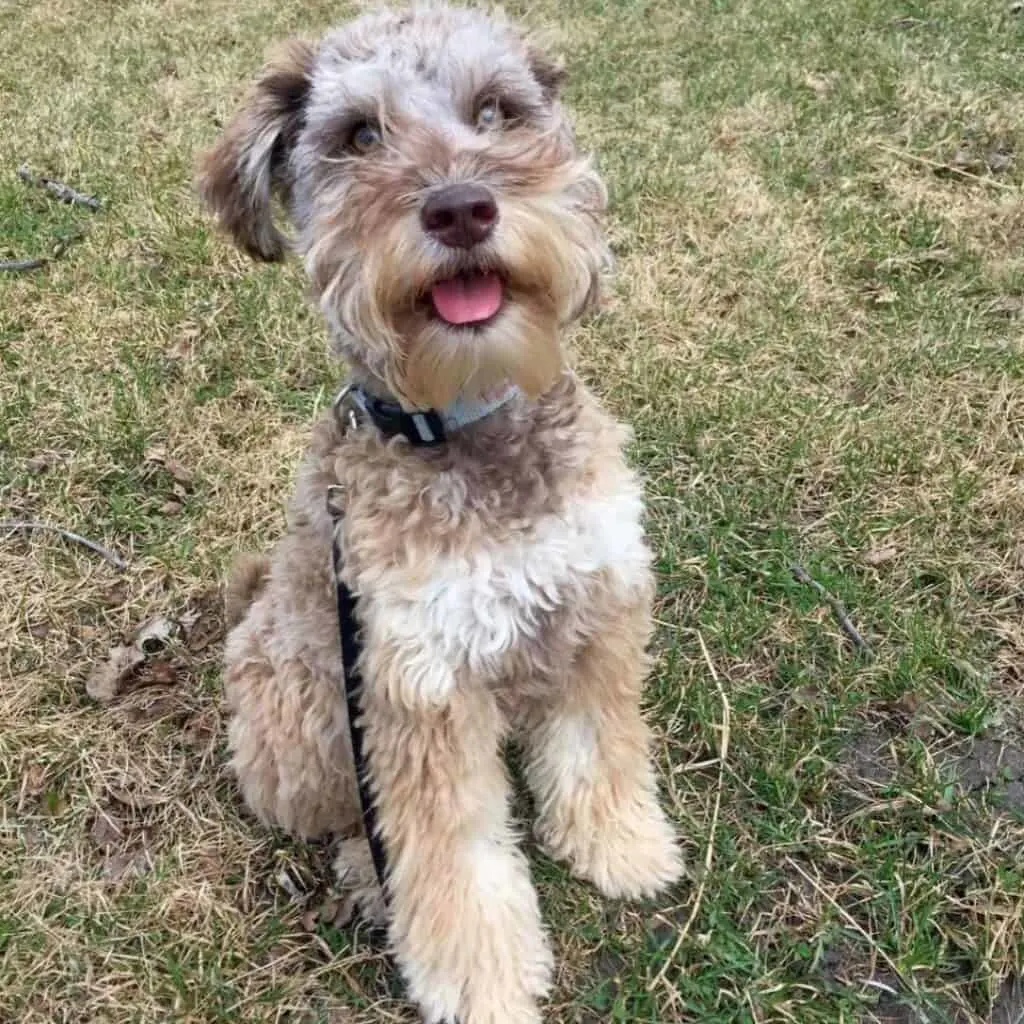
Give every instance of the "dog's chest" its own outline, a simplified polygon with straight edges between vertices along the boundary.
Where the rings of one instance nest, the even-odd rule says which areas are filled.
[[[641,523],[642,505],[639,489],[631,487],[612,494],[587,496],[537,520],[530,528],[498,541],[483,540],[461,555],[438,555],[376,573],[375,584],[366,595],[372,608],[373,634],[381,640],[404,647],[419,691],[442,691],[454,684],[454,675],[461,668],[484,680],[500,678],[516,645],[545,642],[545,633],[557,627],[568,608],[584,618],[586,604],[596,585],[628,591],[645,583],[651,562]]]

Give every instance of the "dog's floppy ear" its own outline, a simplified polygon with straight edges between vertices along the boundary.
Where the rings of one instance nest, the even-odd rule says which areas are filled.
[[[531,43],[527,50],[527,58],[532,74],[540,86],[548,103],[552,103],[559,97],[563,85],[567,77],[567,72],[563,62],[553,57],[539,43]]]
[[[282,45],[271,56],[239,109],[212,148],[201,157],[196,182],[201,197],[241,248],[257,259],[272,261],[283,258],[286,243],[273,221],[272,201],[275,193],[287,204],[290,192],[289,157],[302,126],[317,47],[305,40],[293,39]]]

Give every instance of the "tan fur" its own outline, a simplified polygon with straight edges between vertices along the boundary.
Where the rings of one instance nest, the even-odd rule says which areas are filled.
[[[264,555],[244,554],[236,561],[226,587],[224,604],[226,627],[230,630],[240,623],[246,615],[250,606],[262,591],[266,583],[270,567],[270,560]]]
[[[500,751],[507,737],[522,743],[544,845],[610,897],[639,897],[657,893],[681,874],[677,841],[658,803],[648,730],[640,711],[654,582],[641,526],[641,487],[622,456],[629,432],[610,418],[563,362],[560,331],[593,301],[607,256],[597,221],[604,187],[577,153],[556,96],[561,72],[502,20],[436,5],[403,15],[371,15],[326,38],[304,76],[310,91],[285,159],[291,212],[313,285],[337,346],[366,386],[437,404],[511,381],[522,391],[498,411],[428,449],[381,437],[369,423],[350,431],[329,412],[317,422],[289,509],[288,530],[266,564],[244,563],[229,591],[241,617],[229,635],[224,663],[232,763],[245,799],[261,820],[304,837],[346,833],[337,861],[339,879],[368,917],[387,920],[391,942],[409,991],[428,1024],[536,1024],[553,964],[528,869],[509,817],[509,782]],[[505,307],[495,324],[470,332],[447,328],[425,316],[416,299],[429,282],[459,269],[458,258],[430,246],[417,226],[416,206],[439,180],[485,181],[502,209],[494,240],[473,257],[505,275]],[[388,865],[389,912],[374,879],[361,822],[346,714],[331,552],[335,538],[342,548],[343,578],[359,599],[366,754]],[[388,148],[363,158],[337,157],[338,136],[361,89],[373,87],[388,104]],[[511,99],[535,106],[529,119],[494,137],[475,137],[461,126],[477,89],[492,89],[496,65]],[[244,165],[232,180],[241,189],[254,172],[254,143],[231,126],[213,164],[233,154]],[[335,524],[324,500],[330,485],[344,490],[344,521]],[[215,189],[213,207],[233,226],[238,205]],[[403,98],[389,91],[388,68],[399,64]],[[263,222],[240,232],[243,246],[270,230]],[[265,130],[245,114],[251,133]]]

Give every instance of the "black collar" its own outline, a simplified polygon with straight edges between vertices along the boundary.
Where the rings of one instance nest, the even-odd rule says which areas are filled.
[[[408,413],[395,401],[377,397],[357,386],[352,386],[338,398],[343,400],[347,395],[352,404],[372,421],[379,431],[387,437],[402,435],[414,446],[434,447],[444,444],[447,439],[446,429],[440,414],[433,409]]]
[[[409,412],[403,409],[396,399],[376,396],[359,384],[352,383],[343,387],[334,400],[333,408],[346,429],[356,427],[361,419],[369,419],[385,437],[403,436],[414,446],[435,447],[444,444],[452,433],[488,417],[503,406],[520,392],[510,385],[494,397],[469,400],[456,399],[446,410],[427,409]]]

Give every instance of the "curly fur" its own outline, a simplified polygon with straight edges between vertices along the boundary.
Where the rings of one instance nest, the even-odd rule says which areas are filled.
[[[314,43],[293,43],[272,60],[202,166],[200,190],[238,244],[264,258],[278,258],[285,245],[270,212],[274,192],[283,200],[335,347],[365,386],[397,395],[408,407],[438,405],[512,381],[521,389],[511,402],[436,448],[416,448],[363,427],[346,432],[330,413],[317,422],[290,507],[287,532],[268,560],[245,563],[233,583],[225,671],[232,764],[247,803],[264,821],[304,837],[344,833],[337,872],[370,917],[387,918],[391,943],[411,994],[428,1023],[533,1024],[550,983],[552,959],[525,859],[508,816],[509,780],[499,751],[509,736],[521,743],[545,847],[611,897],[653,895],[678,877],[682,868],[674,833],[659,805],[648,730],[640,711],[653,590],[650,554],[643,536],[641,486],[622,455],[629,431],[611,419],[563,362],[562,331],[594,302],[608,258],[600,227],[605,190],[576,147],[558,96],[562,70],[500,17],[434,5],[361,18]],[[386,914],[363,841],[343,691],[331,549],[337,531],[344,580],[359,597],[366,748],[389,872],[390,911]],[[471,254],[445,250],[425,235],[417,212],[431,189],[452,181],[483,183],[495,194],[502,216],[493,237]],[[494,323],[466,332],[437,321],[423,300],[432,282],[468,268],[501,271],[504,307]],[[480,132],[470,121],[479,96],[497,94],[516,116],[498,131]],[[378,117],[384,139],[374,152],[354,154],[344,143],[354,117]],[[324,493],[331,484],[343,487],[346,517],[338,527],[327,511]]]

